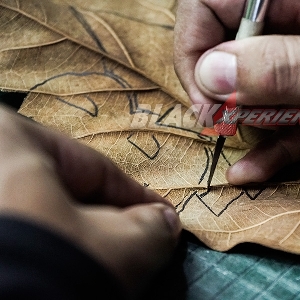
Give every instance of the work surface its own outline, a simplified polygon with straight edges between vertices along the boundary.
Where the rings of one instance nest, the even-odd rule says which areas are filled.
[[[224,300],[228,299],[235,300],[261,299],[270,300],[289,300],[300,299],[300,256],[274,250],[254,244],[246,244],[240,245],[225,253],[214,251],[208,248],[204,245],[196,238],[188,232],[184,232],[180,244],[170,267],[157,278],[157,282],[152,285],[147,297],[152,300],[167,299],[185,299],[189,300],[200,299]],[[0,93],[0,102],[12,105],[17,109],[22,101],[24,94],[5,93]]]
[[[282,179],[268,185],[240,187],[229,186],[224,175],[227,168],[246,153],[254,143],[262,138],[261,133],[251,134],[240,134],[228,139],[214,177],[211,190],[207,191],[206,184],[216,136],[210,130],[199,125],[189,106],[189,100],[174,71],[173,60],[173,33],[177,0],[171,0],[24,0],[20,1],[0,0],[1,16],[0,89],[28,93],[28,98],[23,102],[24,94],[1,94],[2,101],[14,106],[20,113],[46,126],[59,130],[107,155],[121,168],[141,184],[159,193],[174,205],[186,230],[170,268],[159,277],[144,299],[300,299],[300,273],[299,256],[286,253],[300,253],[299,237],[300,233],[299,221],[300,215],[299,178]],[[282,252],[249,243],[259,243]],[[221,253],[211,249],[231,250]]]
[[[243,186],[229,186],[226,177],[226,170],[249,151],[255,144],[272,132],[248,126],[239,126],[236,135],[227,138],[211,183],[211,189],[207,190],[207,183],[217,134],[212,128],[212,110],[208,113],[208,106],[204,104],[199,112],[205,119],[205,126],[198,121],[194,110],[174,71],[173,50],[175,15],[177,0],[43,0],[0,0],[1,13],[0,24],[0,67],[0,90],[29,93],[18,112],[44,125],[58,130],[108,156],[127,174],[141,184],[155,191],[172,203],[180,217],[183,227],[212,249],[225,252],[240,243],[249,242],[292,253],[300,254],[299,236],[300,202],[299,191],[300,177],[277,180],[263,184]]]

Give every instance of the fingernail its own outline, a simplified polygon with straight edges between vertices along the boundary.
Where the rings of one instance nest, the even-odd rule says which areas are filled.
[[[237,60],[235,55],[229,53],[218,51],[214,51],[206,55],[204,59],[199,61],[198,65],[196,67],[196,78],[197,84],[206,88],[211,92],[215,94],[222,95],[231,93],[236,90],[237,64]]]
[[[168,207],[164,209],[164,215],[167,222],[170,227],[171,231],[176,234],[178,234],[181,230],[181,223],[178,215],[174,209],[170,207]]]
[[[226,174],[226,178],[228,181],[230,183],[234,185],[239,185],[248,183],[252,181],[253,173],[256,173],[254,172],[249,172],[249,164],[248,166],[243,163],[243,161],[239,161],[234,164],[234,165],[227,169]]]

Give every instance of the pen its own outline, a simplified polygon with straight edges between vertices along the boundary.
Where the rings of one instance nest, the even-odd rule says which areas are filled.
[[[247,0],[245,6],[244,13],[236,36],[236,40],[259,35],[262,33],[264,23],[264,19],[268,8],[269,0]],[[207,189],[211,188],[210,187],[211,183],[217,164],[227,136],[231,136],[236,134],[237,125],[233,119],[231,124],[230,118],[218,124],[215,124],[214,129],[219,134],[214,151],[212,163],[209,176],[207,183]],[[225,109],[225,115],[227,110],[229,116],[233,116],[232,112],[238,109],[238,107],[229,107]],[[235,91],[230,97],[235,103]]]

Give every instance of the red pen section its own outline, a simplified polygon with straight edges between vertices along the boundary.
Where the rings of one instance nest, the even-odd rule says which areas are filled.
[[[237,120],[239,108],[236,103],[236,92],[235,92],[230,95],[230,96],[213,117],[214,125],[214,129],[219,135],[224,136],[232,136],[236,134],[237,126]]]

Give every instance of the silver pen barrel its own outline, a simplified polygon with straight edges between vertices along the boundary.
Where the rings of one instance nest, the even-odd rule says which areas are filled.
[[[243,17],[254,22],[263,22],[266,14],[269,1],[270,0],[247,0],[244,12],[244,16]]]
[[[247,0],[246,3],[243,17],[237,34],[236,37],[237,40],[253,36],[256,36],[261,35],[263,29],[265,16],[267,11],[268,6],[270,1],[268,0]]]

